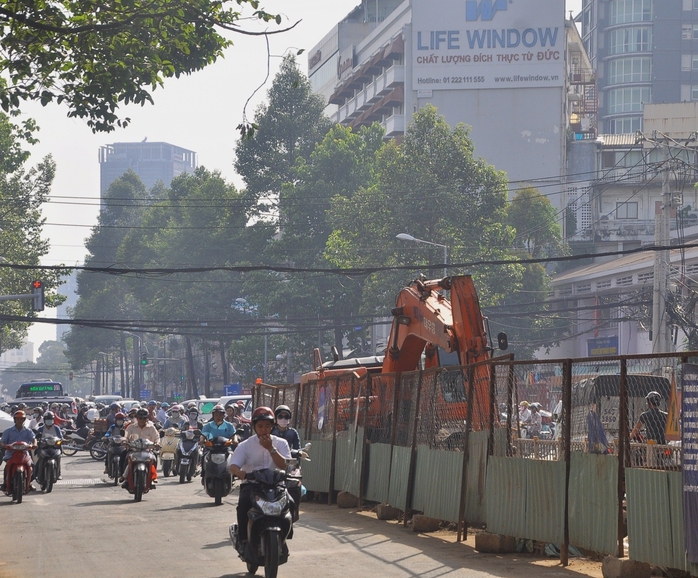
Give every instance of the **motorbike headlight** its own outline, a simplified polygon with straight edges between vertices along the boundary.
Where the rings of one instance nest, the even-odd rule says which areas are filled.
[[[261,510],[264,515],[276,516],[280,516],[287,504],[287,497],[288,496],[284,495],[277,501],[270,502],[257,497],[257,505]]]
[[[211,453],[211,461],[216,464],[220,464],[224,463],[226,459],[226,455],[224,454],[213,453],[212,455]]]

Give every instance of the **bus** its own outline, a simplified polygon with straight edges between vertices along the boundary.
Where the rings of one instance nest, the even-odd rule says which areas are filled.
[[[52,398],[65,396],[62,384],[54,381],[36,380],[21,384],[16,393],[15,399],[30,399],[51,397]]]

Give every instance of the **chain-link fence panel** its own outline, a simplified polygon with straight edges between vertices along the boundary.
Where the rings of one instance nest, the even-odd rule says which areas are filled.
[[[395,397],[399,382],[396,374],[381,374],[371,376],[368,392],[368,403],[364,408],[362,403],[361,422],[365,427],[367,439],[373,443],[390,443],[393,421]]]
[[[425,445],[431,448],[462,451],[464,446],[465,426],[467,412],[466,381],[463,368],[458,367],[453,368],[441,368],[424,371],[422,375],[419,415],[416,440],[418,445]]]

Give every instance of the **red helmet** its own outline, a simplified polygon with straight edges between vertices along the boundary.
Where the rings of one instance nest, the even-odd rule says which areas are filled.
[[[252,424],[255,424],[260,421],[267,420],[273,423],[275,420],[274,414],[271,408],[264,406],[256,408],[252,414],[251,419]]]
[[[15,412],[12,417],[16,419],[17,418],[26,418],[25,412],[23,410],[19,410]]]
[[[116,419],[125,419],[125,414],[121,412],[117,412],[114,417]]]

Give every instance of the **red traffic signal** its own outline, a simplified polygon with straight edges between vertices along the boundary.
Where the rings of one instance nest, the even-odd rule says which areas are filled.
[[[32,283],[32,294],[34,295],[32,303],[32,307],[33,311],[44,311],[44,286],[42,280],[34,280]]]

